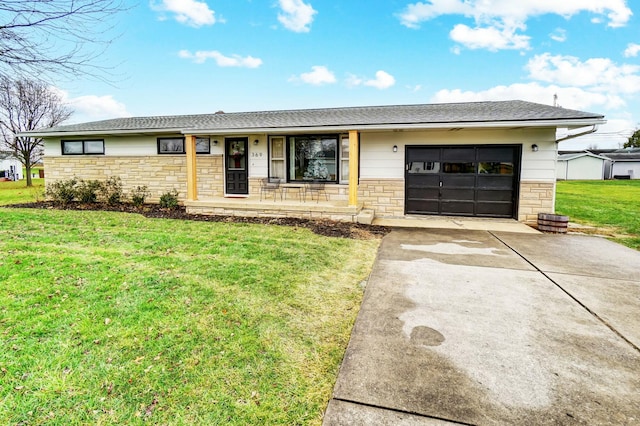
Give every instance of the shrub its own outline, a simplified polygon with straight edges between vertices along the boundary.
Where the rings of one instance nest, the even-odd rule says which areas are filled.
[[[45,194],[49,198],[55,203],[65,205],[73,201],[76,197],[76,186],[78,181],[75,177],[70,179],[66,180],[57,181],[47,185]]]
[[[178,193],[176,189],[172,189],[172,190],[161,195],[159,203],[162,208],[174,209],[178,207]]]
[[[109,204],[112,205],[119,204],[124,197],[123,192],[123,188],[122,183],[120,177],[116,176],[111,176],[103,183],[100,191],[103,199]]]
[[[139,207],[144,204],[146,199],[150,194],[148,190],[147,186],[136,186],[131,193],[131,201],[134,206]]]
[[[81,202],[86,203],[95,203],[97,200],[97,195],[99,191],[101,191],[103,186],[102,183],[96,180],[89,180],[85,181],[81,179],[77,182],[77,186],[75,189],[76,198]]]

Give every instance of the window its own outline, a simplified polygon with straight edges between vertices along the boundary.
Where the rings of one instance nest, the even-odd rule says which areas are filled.
[[[185,139],[182,137],[175,137],[173,138],[158,138],[158,154],[185,154]]]
[[[285,179],[285,137],[281,136],[274,136],[270,138],[270,173],[269,177],[273,179]]]
[[[199,154],[209,154],[210,152],[210,138],[198,137],[196,137],[196,153]]]
[[[338,162],[337,156],[338,152],[338,139],[337,135],[327,136],[297,136],[289,137],[288,152],[288,172],[289,180],[296,181],[318,181],[337,182]]]
[[[62,147],[62,155],[102,155],[105,153],[104,146],[104,140],[75,140],[71,141],[67,140],[63,140],[61,143]]]
[[[341,142],[340,163],[340,183],[348,183],[349,177],[349,135],[342,135],[340,138]]]

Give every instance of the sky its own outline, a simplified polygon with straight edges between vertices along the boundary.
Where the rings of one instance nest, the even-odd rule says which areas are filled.
[[[137,2],[123,0],[131,8],[113,17],[117,35],[100,60],[112,68],[109,82],[90,77],[58,82],[56,87],[75,112],[69,123],[129,116],[170,115],[335,107],[507,100],[517,99],[603,114],[608,121],[594,134],[560,143],[560,149],[619,148],[640,124],[640,0],[436,0],[417,2],[402,0],[159,0]]]

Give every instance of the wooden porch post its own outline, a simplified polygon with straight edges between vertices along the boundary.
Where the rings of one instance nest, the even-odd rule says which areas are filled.
[[[186,164],[187,182],[187,201],[193,201],[198,199],[197,194],[196,150],[196,137],[193,135],[185,135]]]
[[[358,192],[359,170],[358,166],[359,162],[359,135],[357,130],[351,130],[349,133],[349,206],[357,206],[358,202]]]

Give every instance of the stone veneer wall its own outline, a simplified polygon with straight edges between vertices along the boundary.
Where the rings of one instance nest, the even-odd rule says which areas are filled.
[[[134,157],[124,156],[78,156],[46,157],[44,161],[47,172],[46,184],[48,185],[56,181],[69,179],[76,177],[85,180],[98,180],[103,181],[112,176],[120,176],[125,194],[129,193],[134,187],[146,185],[150,193],[148,201],[157,202],[161,195],[173,189],[178,190],[180,200],[186,198],[186,156],[159,155]],[[198,189],[199,197],[223,196],[223,173],[222,156],[211,156],[201,156],[197,158]]]
[[[538,213],[554,213],[554,204],[555,182],[535,182],[521,181],[520,186],[518,220],[528,224],[533,224],[537,223],[537,219]]]
[[[360,179],[358,190],[358,202],[363,204],[363,208],[374,210],[375,217],[400,217],[404,216],[405,187],[405,183],[403,179]]]

